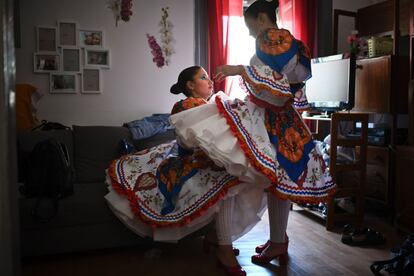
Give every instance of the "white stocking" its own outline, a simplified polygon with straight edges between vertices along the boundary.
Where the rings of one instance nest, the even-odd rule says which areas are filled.
[[[270,230],[270,241],[277,243],[283,243],[286,241],[285,238],[288,220],[289,213],[291,205],[291,200],[283,200],[270,193],[269,192],[267,196],[268,202],[268,210]]]
[[[231,227],[233,210],[233,201],[234,203],[233,196],[222,201],[222,204],[220,209],[215,218],[217,237],[217,241],[219,245],[231,245],[232,243]]]

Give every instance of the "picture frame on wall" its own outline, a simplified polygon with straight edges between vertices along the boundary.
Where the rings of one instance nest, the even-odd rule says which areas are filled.
[[[95,67],[99,68],[108,69],[110,68],[110,53],[108,49],[103,49],[85,48],[84,57],[85,60],[84,63],[86,67]]]
[[[79,46],[82,47],[103,47],[103,40],[104,36],[103,31],[97,30],[79,30]]]
[[[75,72],[80,73],[81,71],[81,65],[80,50],[79,48],[69,47],[62,47],[61,51],[62,63],[62,71],[69,72]]]
[[[78,80],[77,75],[78,74],[74,73],[56,72],[58,73],[50,73],[50,79],[49,77],[50,87],[50,93],[55,94],[66,94],[68,93],[73,94],[77,93],[78,89]]]
[[[84,68],[83,70],[81,80],[82,78],[81,85],[81,92],[85,94],[93,94],[102,93],[103,89],[102,90],[101,70],[97,68]]]
[[[54,52],[49,53],[45,52],[41,52],[43,53],[34,53],[33,58],[34,72],[39,73],[43,73],[56,72],[60,70],[60,55]]]
[[[37,26],[36,29],[36,46],[37,52],[56,52],[57,50],[57,28],[53,26]]]
[[[78,44],[78,34],[77,36],[78,30],[78,24],[75,22],[66,22],[60,21],[56,24],[58,25],[59,33],[59,45],[62,46],[77,46]]]

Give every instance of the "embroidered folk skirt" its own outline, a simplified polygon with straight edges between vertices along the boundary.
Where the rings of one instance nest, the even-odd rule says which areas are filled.
[[[266,202],[263,190],[264,186],[247,184],[222,169],[211,167],[198,168],[194,170],[175,156],[170,153],[176,145],[175,141],[137,153],[126,155],[112,162],[107,171],[107,181],[109,192],[105,197],[110,208],[113,212],[126,226],[139,235],[145,237],[150,237],[158,241],[176,241],[202,228],[214,219],[216,213],[220,210],[222,201],[230,198],[234,200],[234,210],[231,231],[233,241],[246,233],[259,221],[266,207]],[[178,179],[173,186],[167,180]]]

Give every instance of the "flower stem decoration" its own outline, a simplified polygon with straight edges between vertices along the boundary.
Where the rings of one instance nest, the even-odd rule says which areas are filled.
[[[133,14],[132,9],[132,0],[109,0],[108,3],[107,7],[111,10],[114,16],[115,22],[115,26],[118,26],[118,21],[120,20],[124,20],[122,21],[127,22],[130,20],[130,16]]]
[[[159,45],[154,37],[148,34],[147,35],[148,43],[151,49],[151,52],[153,56],[153,62],[160,68],[164,66],[165,65],[165,61],[161,47]]]
[[[166,8],[162,8],[162,15],[161,20],[159,24],[161,28],[160,31],[161,40],[162,48],[164,54],[166,66],[170,64],[171,56],[175,51],[174,50],[172,46],[172,44],[174,41],[172,34],[172,30],[173,26],[172,22],[168,20],[169,14],[168,15],[169,7],[164,7]]]
[[[168,20],[169,14],[169,7],[163,7],[162,10],[162,14],[160,22],[159,21],[160,31],[159,30],[160,35],[161,45],[158,44],[154,36],[147,34],[148,42],[151,49],[151,52],[154,58],[153,59],[154,63],[159,67],[166,65],[167,67],[170,63],[172,54],[176,52],[174,50],[172,46],[174,40],[172,34],[172,30],[173,26],[172,22]]]

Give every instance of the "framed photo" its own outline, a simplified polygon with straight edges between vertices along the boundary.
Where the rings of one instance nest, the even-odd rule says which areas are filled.
[[[77,46],[78,44],[77,37],[77,32],[78,28],[77,27],[77,23],[73,22],[58,22],[59,34],[59,45],[62,46]]]
[[[56,72],[60,70],[60,58],[59,54],[53,52],[51,53],[34,53],[33,58],[34,56],[34,63],[33,61],[34,67],[34,72],[43,73]]]
[[[79,30],[79,46],[82,47],[103,47],[103,31],[91,30]]]
[[[36,29],[36,37],[37,51],[40,52],[56,52],[57,50],[57,28],[55,27],[49,27],[37,26]]]
[[[93,49],[85,48],[85,54],[84,52],[85,62],[85,66],[93,67],[106,68],[110,68],[110,55],[109,50],[103,49]]]
[[[62,71],[69,72],[76,72],[80,73],[81,72],[81,68],[80,49],[78,48],[74,48],[62,47],[61,51],[62,61]]]
[[[82,93],[90,94],[97,93],[101,93],[102,91],[101,70],[97,68],[85,68],[83,69],[82,78]]]
[[[77,74],[73,73],[65,73],[59,72],[61,73],[50,73],[50,93],[57,93],[55,94],[63,93],[61,94],[70,93],[76,93],[78,90]]]

